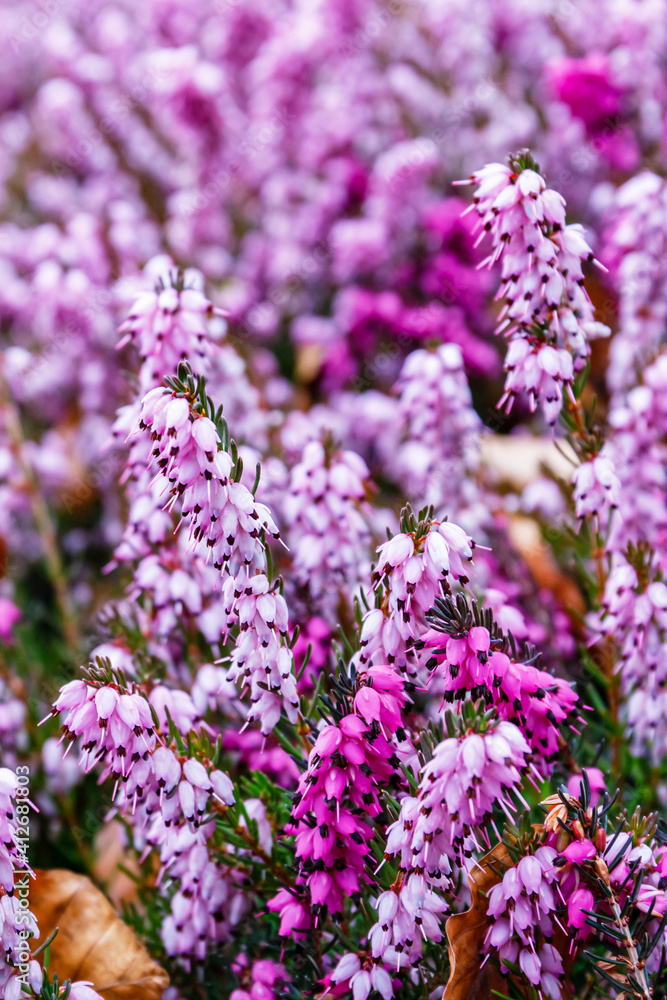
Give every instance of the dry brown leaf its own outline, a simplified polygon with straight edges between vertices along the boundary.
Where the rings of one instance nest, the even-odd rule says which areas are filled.
[[[50,973],[57,973],[61,983],[66,979],[90,981],[98,993],[107,1000],[159,1000],[163,991],[169,984],[169,976],[151,958],[132,930],[120,919],[107,899],[87,877],[64,870],[37,870],[35,880],[31,883],[30,900],[31,908],[37,918],[41,936],[35,944],[44,941],[57,925],[59,931],[51,946]]]
[[[487,913],[489,890],[501,880],[488,865],[488,860],[511,864],[511,859],[504,845],[500,844],[480,860],[483,870],[475,866],[469,880],[471,895],[471,907],[465,912],[451,916],[446,922],[446,932],[449,945],[450,975],[442,1000],[494,1000],[493,990],[506,995],[506,979],[490,961],[480,970],[483,956],[481,949],[489,924]],[[569,952],[569,939],[557,928],[552,942],[563,958],[565,977],[562,987],[562,1000],[572,1000],[567,985],[567,977],[576,959],[579,948]],[[521,987],[515,981],[514,988]]]
[[[489,961],[480,971],[482,959],[481,947],[488,927],[487,909],[488,901],[485,895],[500,879],[488,866],[488,861],[494,857],[500,862],[512,863],[505,848],[502,844],[483,857],[480,862],[483,868],[475,867],[469,878],[471,897],[471,907],[463,913],[452,915],[447,921],[446,926],[451,972],[442,1000],[486,1000],[491,997],[494,988],[503,994],[504,978]]]
[[[306,344],[297,346],[295,369],[295,376],[298,382],[302,384],[308,384],[314,381],[319,375],[324,357],[323,351],[321,345],[317,344]]]

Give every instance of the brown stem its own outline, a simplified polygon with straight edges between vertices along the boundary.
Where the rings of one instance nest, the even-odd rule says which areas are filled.
[[[295,884],[294,880],[282,865],[277,865],[252,836],[246,827],[236,825],[232,827],[234,834],[240,837],[257,858],[262,861],[275,877],[286,886],[290,888],[294,888]],[[214,811],[218,812],[221,816],[225,816],[228,810],[226,806],[214,802],[213,807]]]
[[[622,782],[621,764],[622,738],[619,732],[620,696],[620,679],[615,669],[616,657],[615,659],[613,644],[605,640],[602,645],[601,669],[608,683],[608,694],[609,710],[613,725],[611,740],[612,760],[613,768],[618,782]],[[598,605],[602,598],[607,579],[606,553],[603,541],[593,523],[591,514],[587,518],[594,543],[591,553],[596,569],[597,592],[595,598]],[[574,402],[569,400],[568,411],[575,423],[577,436],[584,445],[589,435],[584,424],[582,401],[578,399]]]
[[[625,946],[628,956],[628,970],[636,980],[641,992],[642,1000],[651,1000],[652,994],[647,980],[643,962],[639,958],[634,940],[630,934],[627,917],[623,917],[616,896],[612,895],[609,901],[617,929],[622,933],[625,939]]]
[[[58,547],[56,532],[47,506],[42,495],[37,478],[23,451],[23,435],[19,414],[14,402],[1,365],[0,366],[0,400],[4,413],[4,423],[11,452],[24,478],[25,488],[30,502],[32,514],[41,542],[48,575],[52,585],[60,614],[64,638],[70,651],[78,657],[80,642],[74,609],[71,601],[65,572]]]
[[[615,648],[612,640],[606,639],[602,642],[601,653],[601,668],[608,682],[608,693],[609,711],[613,724],[613,730],[611,736],[612,762],[615,778],[621,788],[623,779],[621,759],[623,740],[622,734],[619,728],[619,720],[621,699],[620,690],[620,678],[618,673],[615,669],[616,661]]]

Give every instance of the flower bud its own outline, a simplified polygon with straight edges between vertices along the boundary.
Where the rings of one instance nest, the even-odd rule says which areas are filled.
[[[574,820],[571,826],[571,831],[575,838],[582,841],[585,837],[584,829],[580,821],[578,820]]]
[[[595,838],[595,846],[599,853],[603,853],[605,849],[606,845],[606,833],[603,827],[599,827],[596,831]]]
[[[601,858],[595,858],[595,871],[598,877],[608,886],[610,886],[610,876],[608,867],[605,861]]]

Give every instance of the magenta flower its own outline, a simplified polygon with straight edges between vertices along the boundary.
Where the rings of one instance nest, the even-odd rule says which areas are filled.
[[[583,58],[563,57],[551,63],[548,68],[550,82],[560,100],[567,104],[573,115],[581,119],[592,134],[602,127],[606,119],[614,118],[620,111],[622,91],[613,80],[612,65],[606,53],[599,51],[591,51]]]
[[[570,926],[579,930],[585,925],[588,915],[584,910],[593,910],[594,904],[594,897],[592,892],[588,888],[582,887],[575,890],[569,897],[567,904],[567,921]],[[573,857],[569,860],[575,860]]]
[[[10,600],[0,596],[0,638],[7,643],[11,642],[13,626],[21,619],[21,613],[18,607]]]
[[[504,302],[497,331],[511,338],[504,365],[507,373],[504,394],[499,403],[509,411],[517,394],[526,392],[532,411],[540,403],[548,423],[553,424],[561,410],[563,391],[570,393],[575,372],[581,369],[590,350],[588,340],[609,335],[608,327],[595,321],[593,307],[583,287],[582,262],[593,258],[580,225],[565,223],[565,202],[561,195],[547,188],[544,179],[531,167],[516,164],[516,169],[495,162],[474,173],[469,180],[477,186],[473,201],[482,234],[491,233],[492,249],[485,263],[502,262],[501,286],[498,295]]]
[[[293,799],[292,821],[286,831],[296,836],[296,854],[301,864],[297,884],[308,888],[314,918],[325,908],[332,914],[342,913],[343,898],[354,895],[367,880],[364,869],[374,831],[369,823],[381,810],[379,790],[395,773],[395,758],[392,738],[401,721],[400,708],[404,702],[401,679],[385,667],[372,674],[381,687],[377,703],[366,699],[361,703],[364,710],[378,709],[378,723],[381,719],[384,732],[374,731],[360,713],[344,716],[338,725],[328,724],[320,730],[309,757],[308,768],[302,776]],[[287,902],[284,897],[276,898],[275,907],[282,911]],[[291,916],[281,920],[281,927],[289,928]],[[366,684],[359,690],[376,692]]]
[[[369,667],[359,678],[361,686],[354,699],[354,709],[368,723],[375,719],[383,731],[392,733],[401,727],[401,711],[404,707],[406,698],[402,679],[392,667],[378,665]]]
[[[587,838],[582,840],[575,840],[561,853],[572,863],[580,863],[586,860],[593,858],[597,852],[594,844]]]

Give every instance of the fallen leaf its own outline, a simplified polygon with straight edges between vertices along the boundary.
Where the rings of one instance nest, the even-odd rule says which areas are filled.
[[[317,344],[306,344],[297,346],[295,369],[295,377],[298,382],[304,384],[308,384],[314,381],[319,375],[324,357],[321,345]]]
[[[151,958],[132,930],[120,919],[107,899],[87,877],[64,870],[38,870],[30,888],[30,906],[38,921],[40,936],[35,942],[35,946],[46,939],[56,926],[60,929],[50,948],[50,972],[58,974],[59,980],[90,981],[98,993],[107,1000],[159,1000],[163,991],[169,984],[169,976]]]
[[[471,906],[466,912],[452,915],[446,922],[446,932],[449,946],[450,974],[442,1000],[485,1000],[492,997],[493,988],[504,994],[505,979],[490,961],[480,970],[483,957],[481,950],[488,926],[487,908],[488,901],[485,895],[500,879],[487,863],[495,858],[500,862],[511,863],[506,848],[502,844],[479,860],[482,868],[475,867],[469,877],[471,896]]]
[[[500,844],[482,858],[479,863],[483,870],[476,866],[469,878],[471,897],[471,906],[466,912],[452,915],[446,922],[446,932],[449,946],[450,974],[442,1000],[495,1000],[493,990],[507,995],[507,979],[490,960],[480,969],[484,957],[481,950],[490,921],[487,915],[488,891],[502,879],[489,867],[489,861],[511,864],[511,859],[504,845]],[[562,1000],[572,1000],[568,987],[568,976],[577,957],[580,947],[569,950],[570,941],[560,929],[556,927],[552,943],[562,956],[565,975],[561,989]],[[527,984],[525,996],[531,996],[530,988]],[[521,988],[517,982],[513,981],[514,989]]]

